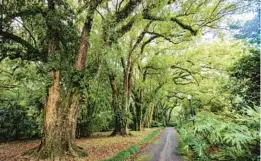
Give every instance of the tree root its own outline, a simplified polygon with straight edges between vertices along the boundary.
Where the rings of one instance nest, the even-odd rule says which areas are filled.
[[[42,145],[39,146],[34,148],[27,151],[22,154],[24,156],[30,156],[31,159],[36,160],[50,160],[54,161],[59,160],[59,161],[68,160],[75,160],[75,158],[79,158],[86,157],[87,155],[84,151],[82,147],[80,147],[75,144],[70,144],[67,150],[63,152],[59,153],[55,152],[43,147]]]

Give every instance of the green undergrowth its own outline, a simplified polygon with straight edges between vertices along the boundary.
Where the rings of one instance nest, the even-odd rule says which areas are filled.
[[[246,108],[241,110],[241,113],[237,112],[223,112],[222,114],[209,112],[198,112],[196,120],[194,127],[191,123],[184,123],[182,127],[177,128],[180,134],[179,146],[178,151],[181,155],[184,155],[187,160],[194,161],[210,161],[214,160],[225,161],[260,161],[260,113],[259,115],[260,107],[254,108]]]
[[[102,160],[105,161],[123,161],[127,159],[133,154],[140,150],[140,145],[134,144],[128,147],[128,148],[123,150],[119,152],[115,155],[112,157],[108,159]],[[155,130],[154,131],[147,135],[140,141],[141,145],[146,143],[150,140],[160,132],[162,128],[159,128]]]

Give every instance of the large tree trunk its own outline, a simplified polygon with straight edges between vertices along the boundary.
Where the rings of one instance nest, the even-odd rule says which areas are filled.
[[[40,146],[34,151],[33,155],[40,159],[45,159],[47,158],[53,160],[60,159],[66,156],[71,156],[76,157],[80,156],[84,154],[75,144],[75,134],[77,118],[78,96],[77,94],[70,94],[64,97],[61,97],[60,80],[61,76],[59,71],[52,70],[51,75],[53,79],[53,83],[48,92],[47,102],[44,109],[44,116],[43,120],[44,124],[44,133],[41,142]],[[52,38],[49,43],[49,52],[52,53],[55,49],[55,42]]]
[[[81,153],[80,149],[76,146],[75,141],[76,118],[77,108],[77,102],[69,103],[77,98],[73,97],[66,97],[66,99],[62,100],[60,86],[61,77],[60,72],[53,68],[50,73],[53,79],[53,85],[49,88],[47,100],[46,104],[44,108],[44,114],[43,123],[44,121],[43,135],[40,146],[36,149],[33,154],[39,159],[47,159],[54,160],[63,158],[65,155],[70,156],[79,156]],[[48,55],[53,54],[56,50],[58,43],[58,32],[53,28],[51,23],[47,20],[49,38],[48,43]],[[48,0],[48,8],[51,12],[55,10],[55,2],[51,0]]]
[[[49,98],[46,105],[44,112],[44,135],[42,139],[40,147],[37,150],[37,158],[43,159],[48,158],[53,160],[62,158],[65,156],[71,156],[75,157],[84,156],[84,154],[81,150],[75,143],[75,134],[77,118],[77,113],[78,101],[77,95],[68,95],[64,100],[60,101],[59,86],[59,74],[56,74],[54,83],[49,92]]]
[[[76,92],[72,92],[70,87],[65,95],[66,96],[61,97],[60,84],[60,75],[59,71],[54,71],[53,69],[52,73],[53,81],[53,85],[49,88],[48,97],[46,105],[44,109],[44,134],[41,143],[39,147],[36,151],[37,158],[41,158],[58,159],[62,158],[67,155],[68,156],[78,157],[84,155],[80,148],[78,148],[75,142],[75,137],[77,121],[77,115],[79,99],[80,95]],[[80,71],[85,65],[87,46],[86,34],[86,30],[84,27],[82,32],[80,49],[75,62],[75,68]],[[49,46],[49,50],[51,54],[55,49],[55,44],[56,42],[51,39]]]

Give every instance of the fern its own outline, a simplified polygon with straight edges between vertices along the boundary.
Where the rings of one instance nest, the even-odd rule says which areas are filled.
[[[189,160],[197,160],[201,161],[214,160],[234,160],[238,161],[249,160],[254,160],[256,161],[261,157],[255,152],[260,150],[258,150],[260,142],[259,137],[259,123],[260,115],[259,117],[258,107],[253,108],[245,108],[241,114],[237,113],[226,113],[226,115],[219,115],[209,112],[204,112],[198,113],[195,126],[193,127],[188,123],[183,126],[183,128],[178,129],[181,137],[179,147],[179,153],[183,154],[188,156]],[[233,119],[229,116],[233,115]]]

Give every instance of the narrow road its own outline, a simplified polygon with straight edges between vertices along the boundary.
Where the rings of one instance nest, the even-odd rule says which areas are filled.
[[[178,142],[177,137],[176,133],[177,135],[176,129],[175,131],[173,127],[167,127],[169,128],[165,128],[159,139],[155,141],[147,147],[146,148],[144,151],[137,155],[137,157],[133,160],[138,161],[183,161],[182,157],[177,155],[176,146],[177,148]]]

